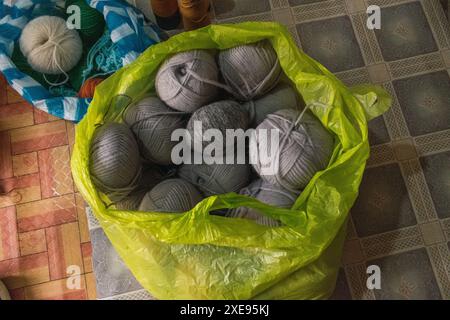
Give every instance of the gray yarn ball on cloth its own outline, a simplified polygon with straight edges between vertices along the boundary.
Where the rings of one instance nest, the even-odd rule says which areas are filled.
[[[139,208],[140,211],[153,211],[160,212],[179,213],[187,211],[191,209],[202,200],[201,194],[198,191],[192,184],[182,179],[168,179],[156,185],[153,189],[146,193],[141,202]]]
[[[157,93],[161,100],[174,109],[185,112],[193,112],[197,109],[215,100],[219,91],[217,85],[219,72],[214,57],[208,52],[204,50],[194,50],[176,54],[165,61],[160,68],[156,76],[155,84]]]
[[[130,129],[125,124],[109,122],[97,128],[94,133],[90,148],[89,168],[93,182],[98,189],[108,195],[114,201],[120,201],[137,187],[141,173],[141,163],[138,145]]]
[[[312,113],[308,110],[301,112],[297,110],[285,109],[269,115],[256,129],[255,133],[250,140],[250,155],[254,169],[260,175],[262,179],[273,185],[282,187],[293,192],[303,190],[314,175],[318,172],[326,168],[332,155],[334,147],[334,140],[333,136]],[[263,175],[261,173],[264,168],[260,161],[255,160],[256,158],[260,159],[271,150],[270,139],[261,140],[261,136],[258,132],[259,129],[271,130],[274,129],[279,129],[279,152],[278,171]]]
[[[224,138],[223,142],[225,146],[226,129],[241,129],[246,130],[249,124],[248,117],[248,113],[238,102],[230,100],[223,100],[212,103],[201,108],[194,112],[188,122],[187,129],[189,131],[192,142],[191,146],[194,148],[194,141],[202,141],[202,134],[209,129],[219,129]],[[202,129],[202,133],[199,132],[194,130],[194,125],[196,121],[201,123]],[[206,146],[211,142],[203,141],[202,146]]]
[[[175,141],[171,141],[171,135],[174,130],[184,128],[186,122],[184,114],[174,110],[165,105],[161,100],[156,97],[146,97],[138,103],[127,108],[124,114],[124,121],[131,129],[135,135],[139,145],[140,151],[144,159],[151,162],[164,165],[171,164],[171,154],[172,148],[179,142]]]
[[[221,194],[232,192],[239,192],[239,190],[248,184],[250,175],[251,168],[250,165],[244,164],[185,164],[180,167],[178,174],[180,177],[190,182],[194,185],[206,196]]]
[[[282,71],[277,55],[269,41],[265,40],[256,43],[238,46],[225,50],[221,51],[218,58],[220,70],[225,81],[230,88],[233,95],[240,101],[247,101],[256,98],[265,94],[275,87],[280,78]]]
[[[248,111],[251,124],[256,127],[258,125],[265,119],[267,115],[283,109],[303,109],[303,104],[300,100],[297,93],[294,88],[284,83],[281,83],[267,94],[259,98],[244,103],[243,106]]]
[[[298,196],[298,194],[270,184],[261,179],[259,179],[254,181],[249,185],[240,190],[239,194],[250,196],[264,203],[281,208],[291,208]],[[273,227],[280,226],[281,222],[265,215],[256,209],[248,207],[241,207],[229,210],[226,216],[236,218],[243,218],[255,220],[255,222],[259,224]]]

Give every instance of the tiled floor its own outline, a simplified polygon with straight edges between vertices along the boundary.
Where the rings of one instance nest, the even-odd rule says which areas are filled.
[[[94,299],[96,294],[91,258],[92,251],[85,213],[85,205],[81,197],[76,191],[70,172],[70,153],[74,138],[74,127],[72,123],[57,119],[35,109],[14,92],[0,74],[0,193],[0,238],[0,277],[10,290],[13,298],[20,299]]]

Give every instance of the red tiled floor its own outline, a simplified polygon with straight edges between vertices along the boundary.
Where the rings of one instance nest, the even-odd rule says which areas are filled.
[[[91,262],[92,251],[83,200],[76,192],[70,169],[70,157],[74,140],[75,127],[72,123],[61,120],[35,109],[21,98],[12,88],[6,86],[4,78],[0,74],[0,277],[8,288],[13,299],[96,299],[95,282]]]

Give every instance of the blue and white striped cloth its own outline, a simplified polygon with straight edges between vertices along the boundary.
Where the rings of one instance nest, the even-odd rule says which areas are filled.
[[[10,57],[24,27],[28,22],[35,5],[62,2],[57,0],[2,0],[0,4],[0,70],[4,75],[10,85],[25,99],[37,108],[57,117],[77,122],[81,120],[86,112],[91,99],[83,99],[75,97],[55,97],[45,88],[36,81],[16,68]],[[154,44],[160,42],[160,36],[159,29],[150,22],[148,22],[140,11],[121,0],[85,0],[90,6],[103,13],[106,23],[111,35],[112,42],[117,44],[118,50],[124,66],[136,59],[145,49]]]

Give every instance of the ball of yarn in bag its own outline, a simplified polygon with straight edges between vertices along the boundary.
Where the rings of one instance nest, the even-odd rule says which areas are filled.
[[[218,93],[217,87],[211,82],[217,82],[218,78],[218,68],[213,57],[209,52],[202,50],[195,50],[176,54],[164,62],[157,73],[155,83],[157,93],[161,100],[174,109],[186,112],[193,112],[197,109],[213,101],[216,97]]]
[[[89,165],[91,176],[95,185],[103,192],[110,196],[111,200],[116,201],[120,201],[137,187],[141,173],[141,164],[138,145],[130,129],[124,124],[111,122],[98,127],[95,132],[91,143]]]
[[[86,80],[81,87],[77,95],[81,98],[93,98],[95,91],[95,89],[99,83],[100,84],[104,79],[102,78],[91,78],[87,80]]]
[[[250,175],[250,166],[246,164],[183,164],[178,173],[180,177],[190,182],[194,185],[206,196],[231,192],[237,192],[242,188],[248,184]]]
[[[78,31],[82,38],[85,43],[89,44],[93,43],[100,38],[104,31],[105,25],[105,21],[103,15],[98,11],[87,4],[85,0],[66,0],[65,5],[67,11],[67,8],[73,5],[77,6],[80,11],[80,27]]]
[[[123,199],[115,203],[116,208],[120,210],[135,211],[137,211],[141,202],[143,198],[147,192],[147,190],[141,189],[136,191],[135,191],[130,194]]]
[[[185,124],[185,115],[166,106],[161,100],[156,97],[147,97],[136,104],[131,106],[125,111],[124,118],[125,123],[129,126],[135,135],[138,142],[142,156],[147,160],[155,163],[164,165],[171,163],[171,156],[172,148],[179,142],[175,141],[171,141],[171,135],[174,130],[184,128]]]
[[[326,168],[330,160],[333,151],[334,143],[333,137],[316,117],[307,110],[303,112],[297,110],[285,109],[269,115],[255,130],[255,134],[251,136],[249,154],[255,171],[266,181],[271,184],[294,192],[300,190],[304,189],[315,173]],[[279,130],[279,146],[271,146],[271,139],[262,139],[260,129],[267,130],[265,132],[275,129]],[[277,167],[274,163],[266,164],[261,162],[265,155],[275,152],[279,147]]]
[[[203,133],[209,129],[218,129],[222,133],[225,141],[226,129],[241,129],[246,130],[249,124],[248,121],[248,112],[237,102],[230,100],[225,100],[221,101],[215,102],[200,108],[193,113],[187,124],[187,128],[193,141],[203,141],[202,145],[205,146],[210,142],[202,140]],[[202,131],[194,130],[194,126],[196,122],[201,125]]]
[[[263,95],[272,89],[278,83],[281,73],[281,69],[276,52],[268,41],[260,41],[259,43],[243,45],[224,50],[219,53],[219,65],[223,78],[231,89],[236,98],[243,101],[247,101]]]
[[[275,87],[275,88],[265,95],[259,98],[250,101],[243,104],[243,106],[248,112],[250,120],[253,126],[257,126],[265,119],[268,114],[274,113],[280,110],[285,109],[302,109],[303,106],[301,104],[296,91],[290,86],[282,83],[281,83]]]
[[[249,185],[240,190],[240,194],[253,197],[264,203],[281,208],[290,208],[294,203],[299,194],[286,190],[278,186],[274,186],[260,179],[254,181]],[[248,207],[239,207],[229,211],[226,216],[237,218],[243,218],[255,220],[255,222],[259,224],[273,227],[281,225],[279,221],[269,217],[260,212],[256,209]]]
[[[59,74],[70,70],[77,64],[81,57],[83,45],[78,33],[74,30],[68,29],[64,19],[54,16],[41,16],[30,21],[24,28],[19,40],[21,50],[31,67],[36,71],[48,74]]]
[[[144,196],[139,207],[139,211],[176,212],[184,212],[191,209],[203,199],[197,189],[190,183],[181,179],[168,179],[158,184]]]

